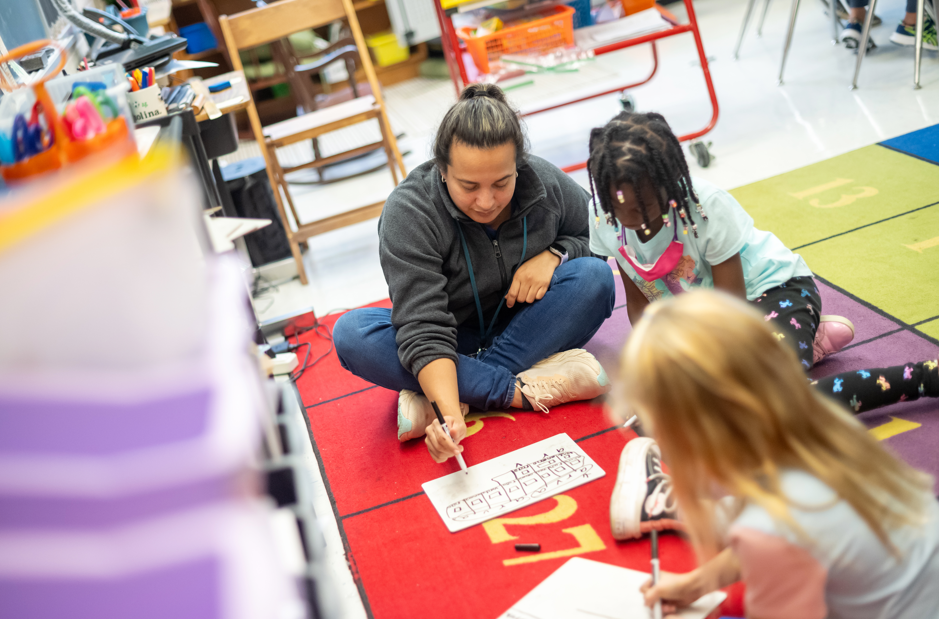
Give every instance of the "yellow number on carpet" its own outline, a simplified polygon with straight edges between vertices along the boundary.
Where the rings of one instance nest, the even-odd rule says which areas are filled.
[[[577,511],[577,504],[575,500],[565,494],[560,494],[553,497],[557,503],[555,507],[549,511],[544,513],[526,517],[506,518],[497,518],[483,523],[483,527],[493,544],[496,544],[517,539],[519,537],[510,535],[505,528],[506,525],[514,525],[525,526],[556,523],[567,519]]]
[[[851,204],[860,198],[872,197],[878,195],[879,191],[877,189],[870,187],[857,187],[857,189],[862,189],[861,193],[855,194],[842,194],[841,198],[837,201],[829,204],[821,204],[819,199],[814,199],[809,202],[810,205],[817,208],[833,208],[846,206]]]
[[[909,249],[922,253],[924,249],[928,249],[932,247],[939,246],[939,236],[931,239],[927,240],[911,245],[904,245]]]
[[[801,200],[809,196],[817,194],[827,190],[835,188],[854,182],[853,179],[844,179],[838,178],[831,182],[796,193],[790,193],[789,195],[798,199]]]
[[[835,208],[849,205],[861,198],[872,197],[880,193],[877,189],[870,187],[856,187],[862,191],[856,194],[842,194],[839,200],[828,204],[822,204],[819,198],[808,201],[811,206],[817,208]],[[853,179],[836,178],[834,181],[798,192],[788,194],[798,199],[802,200],[810,196],[814,195],[855,182]]]
[[[891,421],[876,427],[869,429],[869,431],[876,439],[881,441],[892,437],[921,427],[921,424],[894,417],[891,417]]]
[[[503,565],[508,566],[531,563],[558,558],[574,556],[606,549],[605,544],[590,524],[564,529],[563,532],[573,536],[578,543],[577,547],[568,549],[541,553],[528,556],[504,560]]]
[[[502,412],[495,412],[491,413],[474,413],[467,415],[464,419],[467,426],[467,433],[465,439],[477,433],[483,429],[484,425],[483,418],[501,417],[515,421],[515,417],[510,414]]]

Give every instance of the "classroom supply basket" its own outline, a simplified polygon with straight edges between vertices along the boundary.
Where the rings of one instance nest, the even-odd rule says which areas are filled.
[[[498,59],[503,54],[549,50],[554,48],[574,44],[573,17],[576,11],[571,6],[561,5],[549,8],[540,12],[542,16],[531,21],[508,27],[494,33],[478,37],[472,36],[470,28],[462,28],[457,31],[457,35],[464,43],[480,73],[484,74],[489,72],[489,61]]]
[[[371,52],[378,66],[384,67],[403,62],[409,59],[410,52],[409,48],[400,46],[396,35],[390,31],[365,36],[367,46]]]
[[[41,118],[46,129],[42,151],[8,165],[0,165],[0,173],[8,184],[60,169],[69,164],[77,162],[91,155],[119,145],[129,152],[136,148],[130,129],[130,114],[125,98],[126,82],[122,82],[122,68],[114,66],[58,77],[66,63],[66,56],[59,45],[48,40],[41,40],[18,47],[0,58],[0,63],[14,60],[52,46],[59,48],[59,64],[44,77],[32,83],[29,88],[22,87],[4,96],[5,103],[9,103],[8,109],[15,109],[17,117],[24,114],[18,110],[31,109],[37,120]],[[116,107],[112,118],[106,122],[104,131],[85,140],[73,140],[58,109],[71,94],[73,83],[78,82],[104,81],[107,93]],[[13,142],[17,139],[17,122],[0,114],[0,131],[9,131]]]

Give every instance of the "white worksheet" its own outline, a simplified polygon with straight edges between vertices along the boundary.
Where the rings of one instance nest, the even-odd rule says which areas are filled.
[[[426,483],[422,487],[450,531],[456,532],[534,503],[604,476],[605,472],[566,434],[560,434],[482,463],[469,467],[467,472],[459,471]],[[467,458],[473,457],[470,451],[463,454]]]
[[[649,578],[650,574],[576,557],[569,560],[502,615],[499,619],[651,619],[651,609],[645,606],[639,587]],[[726,597],[725,593],[716,591],[699,598],[695,603],[675,615],[683,619],[703,619],[716,608]]]

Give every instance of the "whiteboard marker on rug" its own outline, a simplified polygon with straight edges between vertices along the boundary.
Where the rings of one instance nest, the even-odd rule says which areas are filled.
[[[652,582],[653,586],[657,585],[660,579],[659,551],[657,531],[654,528],[651,532],[651,549],[652,557],[651,561],[652,577]],[[657,600],[654,605],[653,610],[653,619],[662,619],[662,605],[661,600]]]
[[[438,407],[435,401],[432,401],[431,404],[438,420],[444,432],[452,441],[452,437],[450,437],[450,432]],[[457,453],[455,456],[462,470],[468,474],[467,466],[461,454]]]

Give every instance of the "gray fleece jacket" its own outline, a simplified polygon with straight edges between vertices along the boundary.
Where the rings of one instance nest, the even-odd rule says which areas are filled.
[[[470,319],[474,328],[479,320],[469,277],[469,272],[457,228],[459,222],[465,235],[487,328],[500,301],[506,294],[523,249],[523,218],[527,218],[527,241],[526,260],[539,254],[555,242],[565,247],[570,260],[592,255],[588,248],[589,222],[588,193],[557,167],[535,156],[518,168],[513,214],[499,229],[496,240],[490,240],[484,225],[472,221],[455,206],[434,162],[428,161],[416,168],[390,194],[379,220],[380,260],[393,305],[392,322],[397,331],[398,354],[402,365],[416,376],[425,365],[439,358],[457,359],[457,327]]]

